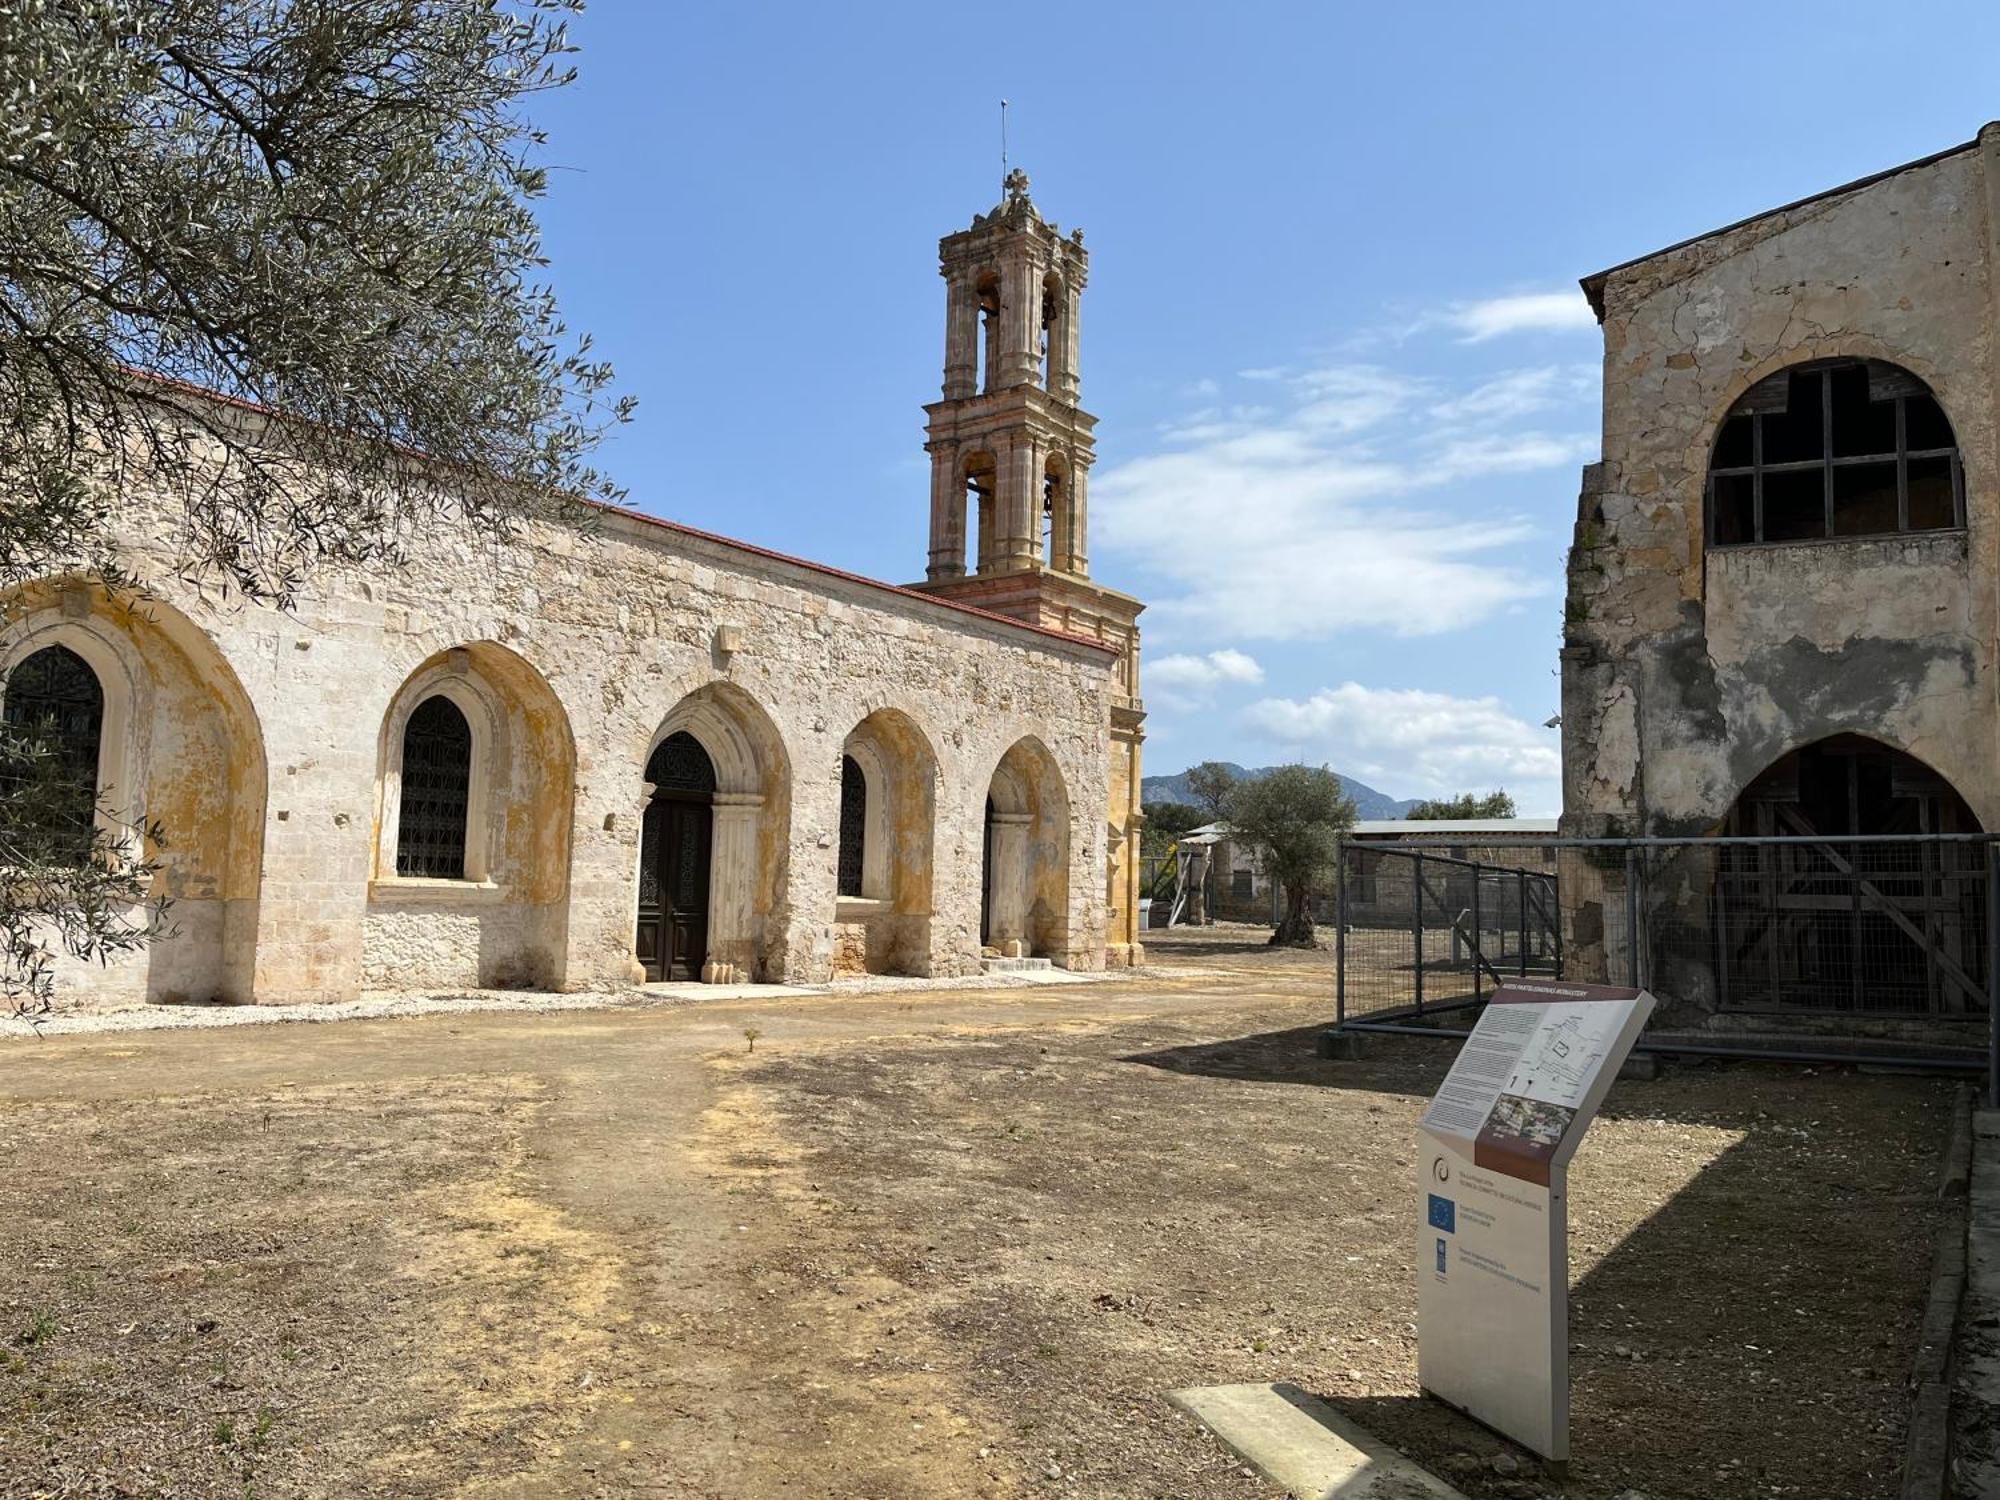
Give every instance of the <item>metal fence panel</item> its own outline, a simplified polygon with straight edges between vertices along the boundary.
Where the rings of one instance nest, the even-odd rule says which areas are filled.
[[[1530,977],[1644,985],[1661,1000],[1653,1028],[1746,1036],[1760,1027],[1961,1047],[1988,1044],[1996,978],[1995,843],[1985,836],[1932,835],[1916,837],[1786,837],[1553,841],[1482,849],[1348,843],[1339,868],[1336,1003],[1342,1026],[1405,1024],[1458,1012],[1459,1024],[1504,979]]]

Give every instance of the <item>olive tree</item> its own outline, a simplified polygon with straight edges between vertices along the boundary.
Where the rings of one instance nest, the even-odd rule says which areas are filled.
[[[1315,939],[1311,900],[1333,880],[1343,836],[1354,824],[1356,809],[1337,775],[1328,768],[1294,764],[1277,767],[1257,779],[1238,782],[1229,797],[1225,814],[1235,836],[1257,847],[1265,874],[1279,883],[1284,895],[1284,912],[1269,942],[1274,945],[1313,947]]]
[[[110,534],[123,497],[142,490],[169,507],[168,568],[218,592],[285,607],[321,563],[392,563],[412,530],[445,516],[496,528],[618,492],[588,461],[602,433],[631,410],[610,392],[611,372],[563,322],[548,286],[534,206],[547,181],[525,105],[574,78],[565,20],[579,0],[10,0],[0,17],[0,589],[56,572],[85,573],[143,599],[144,586]],[[33,811],[66,761],[48,726],[13,713],[0,728],[0,986],[45,1001],[52,946],[99,959],[157,934],[160,916],[136,909],[151,849],[176,830],[111,828],[98,808],[85,836],[52,837]]]
[[[1186,774],[1188,790],[1198,806],[1205,812],[1209,821],[1225,819],[1230,794],[1239,781],[1236,774],[1228,764],[1212,761],[1205,761],[1191,768]]]

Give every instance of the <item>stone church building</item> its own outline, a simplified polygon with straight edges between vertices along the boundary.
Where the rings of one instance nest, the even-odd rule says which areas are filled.
[[[1563,653],[1564,833],[1582,837],[1926,835],[2000,829],[1996,576],[2000,556],[2000,125],[1987,125],[1976,140],[1636,259],[1584,280],[1604,338],[1602,460],[1586,469],[1569,566]],[[1600,937],[1602,865],[1577,859],[1564,868],[1565,902],[1581,946]],[[1902,922],[1942,965],[1936,924],[1960,919],[1927,910]],[[1884,912],[1903,898],[1884,887],[1861,895]],[[1973,1003],[1946,984],[1933,990],[1949,1007]]]
[[[943,398],[928,408],[932,479],[927,576],[909,588],[877,582],[630,512],[610,510],[587,527],[535,522],[508,540],[442,522],[413,539],[395,571],[325,570],[291,613],[218,603],[173,576],[168,513],[132,496],[122,549],[157,592],[141,601],[110,597],[87,576],[51,577],[16,598],[0,638],[6,717],[57,725],[67,750],[96,766],[104,803],[127,821],[157,820],[171,837],[159,854],[174,934],[101,970],[70,964],[58,977],[65,1003],[333,1000],[381,987],[601,988],[645,980],[822,981],[839,972],[968,975],[995,957],[1041,958],[1077,970],[1136,962],[1140,741],[1137,602],[1090,579],[1086,546],[1093,418],[1078,407],[1078,311],[1088,265],[1081,238],[1043,221],[1016,173],[1001,204],[941,243],[947,327]]]

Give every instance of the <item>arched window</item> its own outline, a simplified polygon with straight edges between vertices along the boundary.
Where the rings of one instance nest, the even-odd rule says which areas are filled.
[[[462,710],[442,694],[425,699],[411,714],[404,731],[396,869],[398,876],[461,879],[466,875],[468,813],[472,767],[472,731]]]
[[[868,790],[865,774],[854,756],[843,755],[840,793],[837,894],[842,897],[862,897],[864,890]]]
[[[982,273],[975,286],[979,313],[979,387],[982,393],[990,393],[998,388],[999,340],[1001,304],[999,277],[991,271]]]
[[[1816,361],[1778,372],[1752,387],[1732,407],[1721,425],[1712,454],[1707,489],[1710,542],[1716,546],[1823,539],[1951,529],[1964,526],[1963,472],[1951,426],[1929,389],[1911,373],[1879,360]]]
[[[1067,568],[1070,549],[1068,542],[1069,514],[1066,467],[1060,456],[1051,456],[1045,466],[1042,502],[1043,556],[1047,566]]]
[[[996,463],[992,453],[980,451],[967,456],[963,468],[964,497],[968,518],[968,547],[967,572],[980,572],[992,557],[994,549],[993,532],[995,517],[994,499],[996,476]]]
[[[25,856],[54,862],[76,862],[88,857],[99,793],[98,774],[104,715],[103,688],[84,658],[61,645],[40,649],[19,662],[7,678],[2,721],[8,737],[33,753],[17,758],[6,779],[9,820]]]

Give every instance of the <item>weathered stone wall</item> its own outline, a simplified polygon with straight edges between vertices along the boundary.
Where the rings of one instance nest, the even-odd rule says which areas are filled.
[[[1571,832],[1601,833],[1614,824],[1655,833],[1709,832],[1751,778],[1788,750],[1844,729],[1871,734],[1936,766],[1993,826],[1993,590],[1983,585],[1995,540],[1994,394],[1988,186],[1996,140],[1844,195],[1763,219],[1612,274],[1605,285],[1604,462],[1587,469],[1571,561],[1564,681],[1566,814]],[[1926,380],[1952,421],[1965,465],[1969,524],[1966,532],[1705,550],[1702,487],[1721,416],[1751,384],[1793,363],[1839,355],[1885,358]]]
[[[1563,666],[1564,833],[1583,836],[1711,834],[1748,783],[1786,752],[1843,731],[1866,735],[1924,760],[1957,788],[1987,828],[2000,827],[1994,684],[1996,501],[1994,211],[2000,180],[2000,133],[1990,127],[1974,145],[1854,189],[1775,213],[1608,273],[1601,281],[1604,363],[1603,461],[1586,469],[1570,563]],[[1919,535],[1705,548],[1704,483],[1721,418],[1756,381],[1803,360],[1872,357],[1904,367],[1927,383],[1952,423],[1965,471],[1967,528]],[[1594,865],[1565,860],[1564,897],[1572,919],[1623,900]]]
[[[822,981],[833,971],[842,741],[869,715],[891,708],[900,735],[922,737],[922,782],[899,795],[898,859],[928,877],[901,881],[885,962],[914,973],[961,974],[978,968],[984,814],[996,767],[1024,739],[1058,787],[1037,789],[1038,805],[1063,809],[1064,870],[1036,878],[1035,899],[1058,904],[1043,930],[1062,933],[1059,961],[1080,969],[1102,966],[1110,652],[618,512],[589,529],[537,524],[509,542],[444,525],[408,537],[407,565],[384,572],[322,571],[292,614],[220,603],[177,581],[147,539],[167,533],[161,517],[132,506],[128,553],[203,662],[160,671],[141,732],[154,814],[173,812],[191,784],[234,788],[190,818],[170,870],[208,871],[199,890],[235,905],[191,913],[203,931],[101,972],[65,974],[67,999],[254,998],[261,1001],[343,998],[373,984],[606,986],[631,982],[644,763],[670,722],[690,724],[723,773],[716,839],[729,821],[746,866],[731,961],[746,978]],[[393,872],[394,716],[437,683],[457,683],[489,743],[483,880],[403,882]],[[82,608],[108,636],[127,631],[95,597]],[[173,726],[198,722],[209,748],[196,753]],[[908,808],[925,808],[929,826],[912,828]]]

